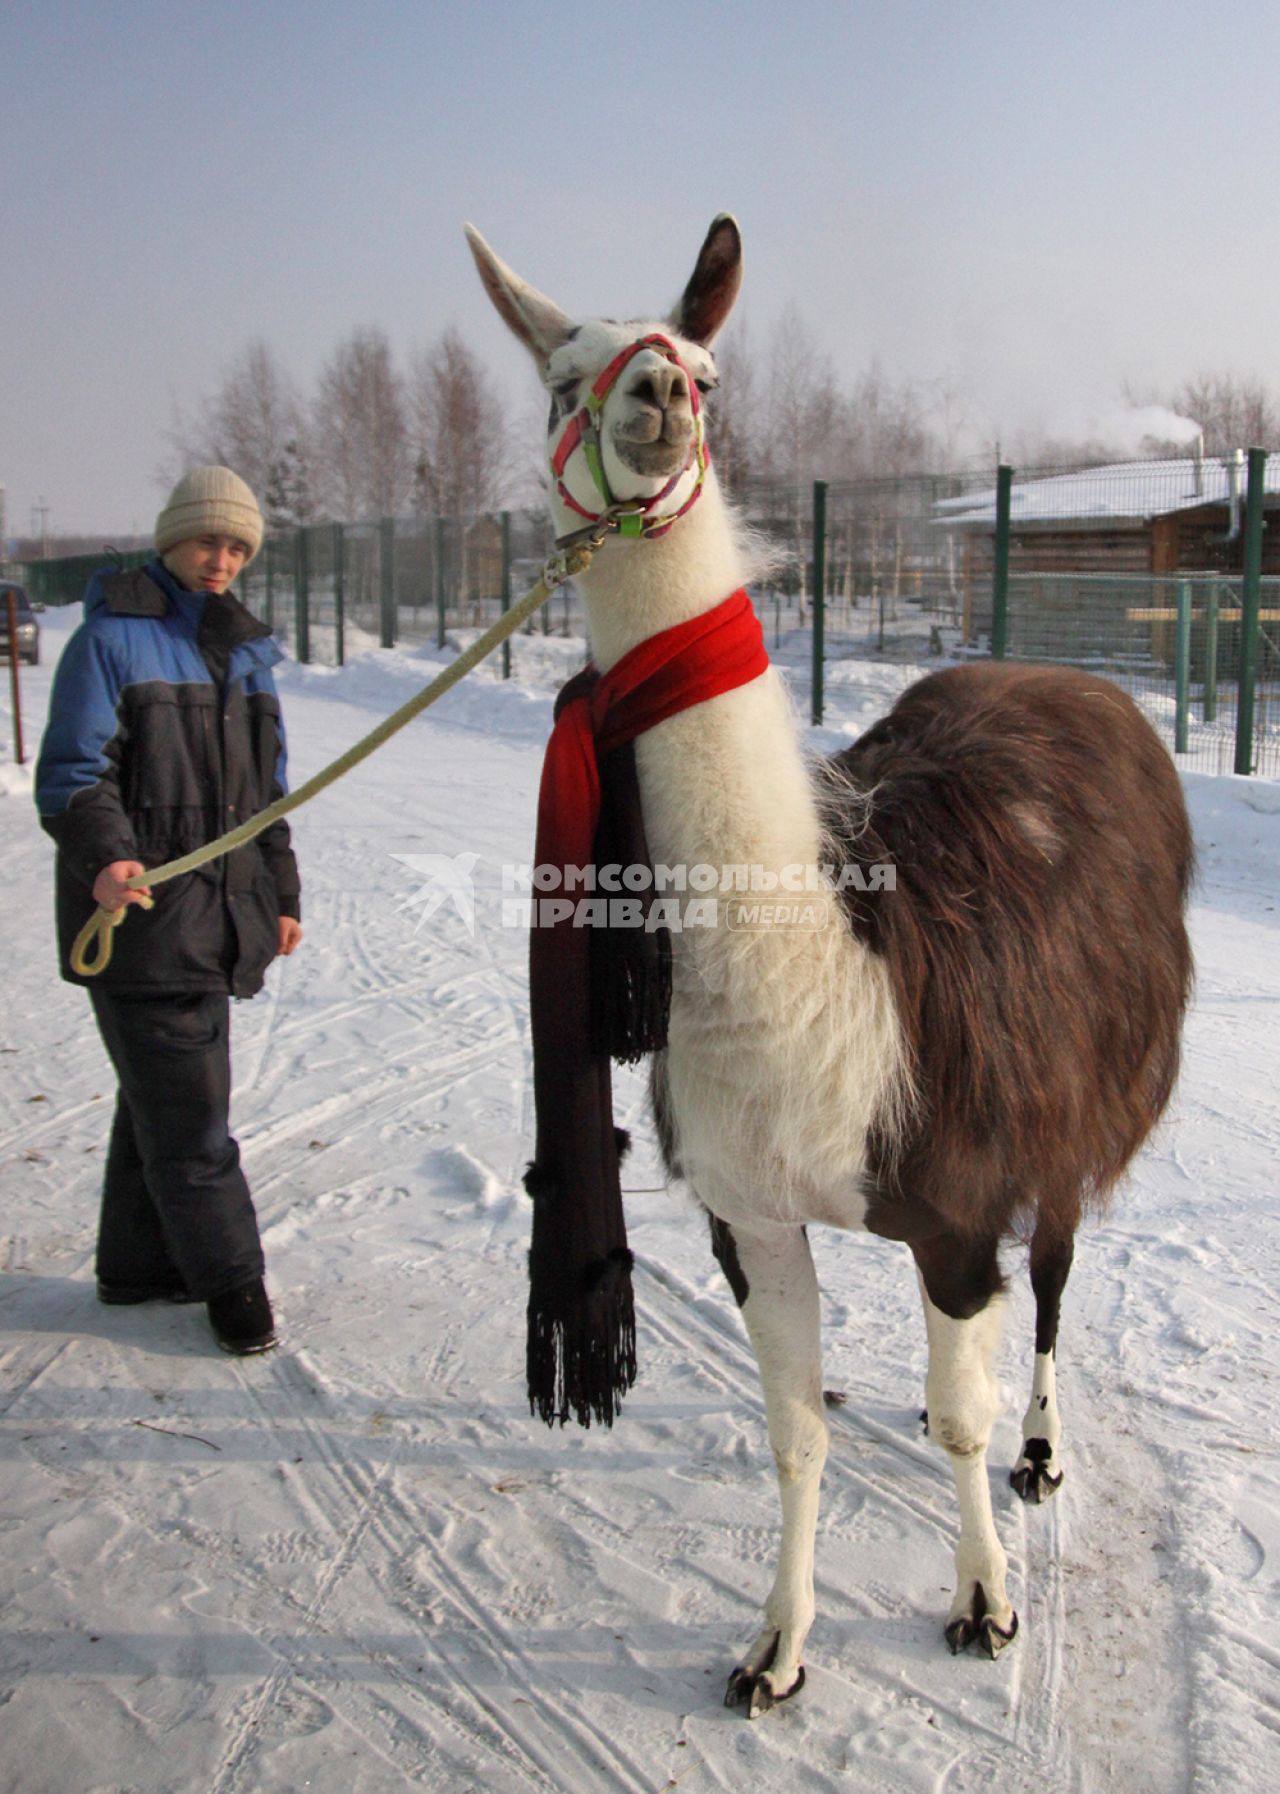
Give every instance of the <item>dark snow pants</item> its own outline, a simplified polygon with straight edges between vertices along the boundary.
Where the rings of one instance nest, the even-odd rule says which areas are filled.
[[[98,1026],[120,1084],[105,1170],[96,1265],[100,1283],[160,1290],[184,1289],[191,1298],[204,1301],[262,1277],[264,1265],[255,1212],[230,1128],[229,998],[221,992],[133,998],[90,990]]]

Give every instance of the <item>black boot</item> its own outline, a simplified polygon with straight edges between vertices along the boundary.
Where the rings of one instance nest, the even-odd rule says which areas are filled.
[[[268,1351],[277,1345],[272,1309],[261,1278],[212,1299],[207,1304],[209,1317],[217,1342],[223,1350],[238,1355],[248,1355]]]

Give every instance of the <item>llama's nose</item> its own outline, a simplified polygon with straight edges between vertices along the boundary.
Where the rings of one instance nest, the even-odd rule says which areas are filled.
[[[652,363],[636,370],[629,387],[629,395],[664,412],[687,397],[687,386],[682,371],[664,359],[656,358]]]

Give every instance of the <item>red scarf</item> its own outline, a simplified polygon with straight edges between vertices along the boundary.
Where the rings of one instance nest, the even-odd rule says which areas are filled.
[[[634,1314],[618,1166],[625,1141],[612,1127],[610,1057],[631,1059],[665,1044],[669,942],[644,928],[610,931],[574,925],[572,917],[531,931],[530,986],[537,1133],[536,1156],[524,1180],[534,1203],[527,1365],[531,1407],[548,1422],[610,1423],[635,1376]],[[745,591],[740,589],[712,610],[637,644],[606,675],[589,668],[563,688],[544,762],[538,805],[536,864],[559,868],[648,862],[631,744],[637,736],[677,713],[756,679],[769,667],[759,620]],[[553,894],[578,901],[590,893],[562,887]]]

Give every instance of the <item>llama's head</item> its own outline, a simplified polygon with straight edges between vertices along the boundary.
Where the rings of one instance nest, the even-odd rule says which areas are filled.
[[[592,321],[574,324],[565,312],[509,269],[470,225],[467,237],[487,292],[505,322],[534,358],[551,399],[548,439],[557,534],[568,535],[612,506],[637,508],[629,533],[657,531],[691,504],[704,477],[700,397],[715,386],[715,369],[709,346],[730,312],[741,282],[741,241],[736,221],[724,214],[712,223],[682,298],[667,321]]]

